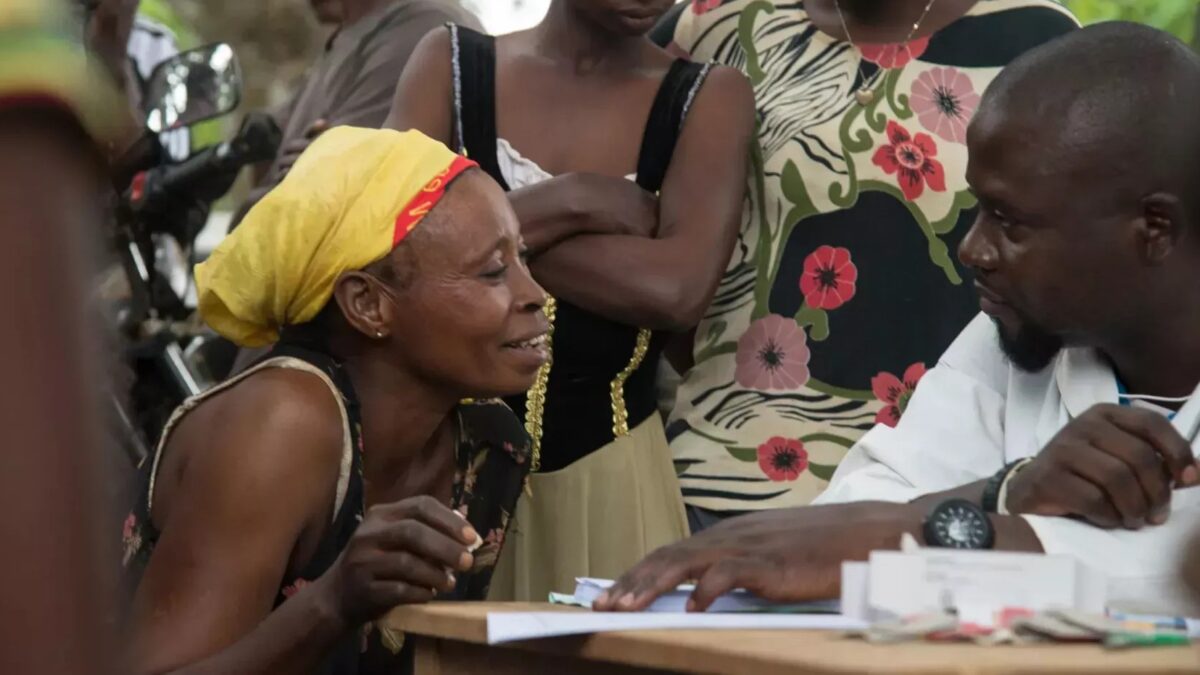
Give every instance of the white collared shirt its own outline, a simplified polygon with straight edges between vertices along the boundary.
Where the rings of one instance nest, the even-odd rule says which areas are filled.
[[[876,426],[855,445],[838,468],[828,489],[815,503],[833,503],[870,500],[905,502],[926,494],[948,490],[992,476],[1006,463],[1037,454],[1066,423],[1098,403],[1117,403],[1117,380],[1110,366],[1091,349],[1065,348],[1050,366],[1034,374],[1012,367],[1000,349],[996,327],[988,317],[980,315],[967,326],[933,369],[921,381],[897,427]],[[1048,554],[1070,554],[1107,574],[1110,606],[1119,610],[1198,615],[1200,608],[1191,604],[1180,575],[1182,557],[1194,535],[1200,534],[1200,487],[1173,493],[1171,516],[1166,524],[1137,531],[1102,529],[1068,518],[1025,516]],[[1200,414],[1200,397],[1195,397],[1179,412],[1178,419]]]

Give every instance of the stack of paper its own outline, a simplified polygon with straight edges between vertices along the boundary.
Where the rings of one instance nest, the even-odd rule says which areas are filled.
[[[707,611],[711,613],[784,613],[835,614],[839,612],[839,601],[833,600],[794,604],[780,604],[762,599],[744,590],[738,589],[717,598]],[[588,607],[615,583],[611,580],[592,578],[577,578],[574,596],[551,595],[551,601]],[[679,585],[674,591],[667,592],[654,601],[645,611],[682,613],[686,611],[687,602],[695,588],[692,584]]]
[[[867,626],[864,622],[836,615],[809,615],[738,613],[733,614],[681,613],[524,612],[489,612],[487,618],[488,644],[580,634],[648,630],[832,630],[840,631],[864,630]]]
[[[962,621],[981,626],[994,626],[996,615],[1005,610],[1019,609],[1037,612],[1049,610],[1075,610],[1103,614],[1106,600],[1106,584],[1103,575],[1070,556],[1006,552],[921,548],[909,539],[900,551],[874,551],[867,562],[843,562],[841,606],[846,615],[872,622],[946,611],[953,613]]]

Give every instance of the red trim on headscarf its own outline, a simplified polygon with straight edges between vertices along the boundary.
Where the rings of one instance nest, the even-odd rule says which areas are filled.
[[[447,168],[435,176],[400,212],[396,219],[393,240],[393,247],[399,244],[433,208],[443,197],[449,184],[462,172],[477,165],[477,163],[458,155]]]
[[[36,91],[32,89],[25,91],[12,92],[0,95],[0,109],[32,107],[40,107],[59,108],[71,114],[75,114],[75,108],[65,98],[53,94]]]

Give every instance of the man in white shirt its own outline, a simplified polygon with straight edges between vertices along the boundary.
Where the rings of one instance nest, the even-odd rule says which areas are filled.
[[[1134,24],[1114,23],[1091,27],[1056,40],[1017,59],[990,86],[969,131],[967,179],[980,203],[979,215],[958,254],[973,271],[984,314],[969,325],[920,384],[897,427],[877,426],[851,450],[817,505],[734,518],[687,541],[657,551],[625,575],[597,609],[641,609],[660,593],[690,578],[699,579],[693,605],[701,610],[720,594],[738,586],[778,601],[836,597],[843,559],[863,559],[874,549],[895,548],[906,531],[929,545],[1072,554],[1108,575],[1110,604],[1123,610],[1195,612],[1186,602],[1178,566],[1200,518],[1200,470],[1190,447],[1200,415],[1200,396],[1191,396],[1200,381],[1200,169],[1200,58],[1165,33]],[[961,532],[923,528],[928,517],[942,517],[951,498],[969,501]]]

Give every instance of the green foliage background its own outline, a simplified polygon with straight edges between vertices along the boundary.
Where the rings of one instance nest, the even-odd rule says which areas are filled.
[[[1196,0],[1066,0],[1064,4],[1069,7],[1084,24],[1117,19],[1134,21],[1147,24],[1169,31],[1185,41],[1195,45],[1199,44],[1197,32],[1198,8],[1200,1]]]

